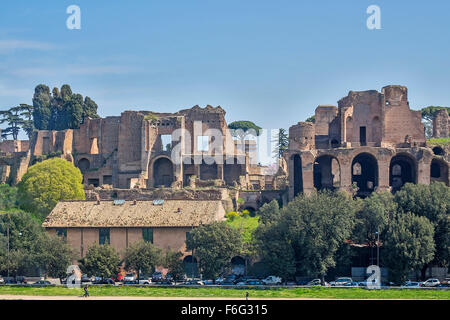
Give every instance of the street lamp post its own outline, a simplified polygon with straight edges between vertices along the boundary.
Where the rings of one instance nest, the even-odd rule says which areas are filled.
[[[379,268],[379,233],[378,231],[376,232],[377,236],[377,265]]]

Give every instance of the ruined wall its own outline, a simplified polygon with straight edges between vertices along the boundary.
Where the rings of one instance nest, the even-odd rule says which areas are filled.
[[[449,129],[450,125],[449,121],[450,122],[447,110],[443,109],[444,110],[439,110],[437,111],[433,120],[433,138],[448,138],[450,135],[450,131]]]
[[[27,152],[29,149],[29,141],[27,140],[3,140],[5,141],[0,141],[0,152],[7,153],[23,152]]]

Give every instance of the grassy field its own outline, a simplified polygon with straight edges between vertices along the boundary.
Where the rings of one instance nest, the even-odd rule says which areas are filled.
[[[91,296],[118,296],[141,297],[190,297],[194,298],[198,297],[221,298],[227,297],[244,298],[247,291],[249,292],[250,298],[311,298],[337,299],[441,299],[450,300],[450,290],[402,289],[372,290],[368,290],[360,288],[324,288],[320,287],[308,288],[281,288],[271,289],[265,288],[257,289],[235,288],[231,289],[211,287],[209,288],[182,288],[146,287],[135,287],[125,286],[121,287],[105,286],[91,286],[89,291]],[[31,287],[9,286],[0,286],[0,295],[22,295],[45,296],[79,296],[83,295],[83,289],[71,289],[64,287]]]

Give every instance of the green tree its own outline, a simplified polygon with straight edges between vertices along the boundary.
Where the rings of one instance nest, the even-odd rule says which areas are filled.
[[[400,213],[395,215],[388,228],[384,245],[385,250],[382,258],[389,269],[389,276],[392,281],[399,285],[406,281],[411,271],[419,269],[432,260],[435,248],[433,237],[434,233],[432,223],[425,217],[420,217],[410,213]]]
[[[37,242],[35,250],[36,262],[45,272],[46,276],[61,278],[65,277],[68,266],[70,265],[75,256],[71,247],[62,239],[57,236],[50,235],[44,232],[40,237]]]
[[[422,273],[422,278],[425,277],[426,268],[431,264],[448,267],[450,264],[450,188],[441,182],[433,182],[429,185],[417,184],[407,184],[399,191],[395,195],[395,201],[398,205],[400,211],[405,212],[410,212],[418,216],[424,216],[434,225],[434,240],[436,247],[434,259],[430,263],[423,266]]]
[[[82,181],[82,175],[79,169],[75,167],[72,163],[60,158],[53,158],[36,164],[30,167],[23,177],[21,181],[18,185],[20,206],[27,211],[37,212],[45,215],[49,213],[60,200],[84,200],[85,196]]]
[[[262,223],[258,228],[255,233],[259,246],[260,253],[266,263],[271,267],[273,272],[281,276],[297,274],[316,275],[323,280],[328,269],[336,266],[336,251],[349,239],[354,226],[355,214],[359,204],[346,194],[341,192],[334,193],[326,191],[308,195],[300,194],[286,206],[280,209],[280,213],[269,214],[277,219],[268,223]],[[279,262],[282,260],[285,267]]]
[[[315,123],[315,115],[309,117],[304,121],[307,122]]]
[[[49,87],[43,84],[39,84],[41,85],[36,86],[35,91],[33,98],[33,112],[34,128],[41,130],[48,130],[52,128],[49,128],[51,117],[51,96]]]
[[[104,278],[109,278],[117,273],[119,262],[120,264],[120,259],[119,255],[116,250],[112,247],[108,245],[103,245],[93,244],[88,250],[85,257],[79,260],[79,266],[82,272],[90,276],[96,276]]]
[[[12,187],[7,184],[1,184],[0,187],[0,211],[15,208],[17,207],[17,199],[18,195],[17,191],[17,187]]]
[[[163,259],[162,254],[162,250],[149,242],[144,241],[140,241],[133,244],[127,248],[124,259],[126,268],[136,270],[139,278],[140,272],[146,273],[150,273],[154,272],[156,266],[162,264]]]
[[[1,131],[2,138],[6,139],[11,135],[13,140],[17,140],[20,130],[24,129],[26,133],[30,136],[33,129],[32,124],[30,120],[32,107],[25,104],[20,105],[4,111],[0,111],[0,124],[7,123],[7,127]]]
[[[283,153],[288,150],[289,144],[289,140],[288,135],[285,129],[281,128],[280,128],[277,135],[276,139],[273,142],[277,143],[273,151],[274,156],[278,159],[279,159],[283,157]]]
[[[242,240],[239,231],[227,225],[226,222],[215,222],[210,224],[197,227],[192,231],[186,241],[187,250],[194,250],[195,257],[199,258],[199,265],[204,278],[214,279],[226,270],[226,268],[230,266],[232,257],[240,253],[242,246]]]
[[[234,130],[231,132],[233,136],[237,137],[241,140],[242,140],[249,134],[255,135],[259,135],[262,128],[258,126],[254,123],[250,121],[234,121],[228,125],[228,128]]]
[[[181,252],[177,251],[170,250],[166,252],[165,259],[165,266],[175,281],[180,280],[182,279],[185,272],[183,265],[183,261],[182,259],[183,255]]]

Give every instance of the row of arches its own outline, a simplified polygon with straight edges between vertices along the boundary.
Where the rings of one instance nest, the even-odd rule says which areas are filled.
[[[378,161],[372,154],[363,152],[357,155],[353,158],[351,165],[351,183],[357,187],[357,195],[363,197],[367,196],[377,188],[379,182],[378,171]],[[314,189],[321,190],[325,189],[334,190],[340,187],[341,173],[340,163],[336,157],[329,155],[321,155],[314,160],[313,171]],[[389,185],[394,193],[407,183],[417,183],[417,167],[415,159],[407,154],[399,154],[392,157],[389,167]],[[448,184],[448,165],[442,159],[434,158],[431,163],[430,170],[430,177],[431,181],[442,181]],[[296,154],[291,159],[294,166],[293,175],[293,186],[294,196],[303,191],[302,162],[300,155]]]

